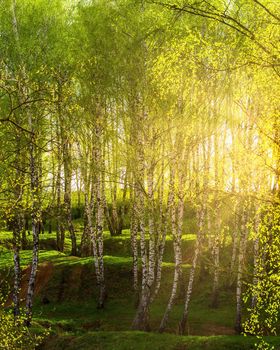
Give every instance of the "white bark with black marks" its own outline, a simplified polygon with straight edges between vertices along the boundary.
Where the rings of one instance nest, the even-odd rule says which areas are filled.
[[[31,270],[28,285],[26,301],[26,324],[31,325],[33,303],[35,288],[35,284],[39,260],[39,234],[41,218],[40,204],[39,179],[39,157],[40,155],[38,149],[36,149],[36,126],[34,125],[35,121],[31,115],[29,117],[29,127],[32,132],[32,136],[30,142],[30,181],[31,206],[31,219],[33,242],[33,246],[32,259]]]
[[[136,294],[138,293],[138,242],[137,238],[138,234],[138,221],[136,215],[136,201],[135,196],[134,194],[133,202],[131,210],[130,234],[131,236],[131,247],[133,263],[133,288]]]
[[[242,324],[242,294],[243,276],[244,260],[246,251],[246,247],[248,232],[248,230],[246,226],[247,221],[246,218],[246,211],[247,209],[244,205],[243,210],[241,216],[241,230],[239,246],[238,259],[237,275],[236,294],[236,314],[235,329],[238,334],[239,334],[243,331]]]
[[[183,315],[181,320],[179,324],[179,334],[184,335],[186,330],[186,326],[189,314],[189,306],[193,290],[193,286],[198,260],[200,254],[201,248],[201,243],[202,237],[205,218],[205,212],[204,208],[201,208],[198,212],[198,232],[195,244],[195,248],[193,257],[192,264],[190,271],[189,279],[186,293],[185,298]]]
[[[174,252],[175,262],[175,266],[172,289],[170,297],[163,317],[158,331],[162,332],[165,330],[169,317],[171,311],[174,305],[176,299],[179,283],[182,282],[182,258],[181,245],[183,224],[184,206],[184,193],[185,177],[183,173],[180,173],[179,185],[178,194],[178,203],[175,199],[175,165],[172,161],[170,172],[170,206],[171,224],[171,228],[173,239]]]

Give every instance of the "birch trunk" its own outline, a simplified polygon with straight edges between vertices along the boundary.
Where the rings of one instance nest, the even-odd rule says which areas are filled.
[[[97,234],[95,228],[94,229],[93,216],[92,218],[93,213],[92,208],[95,196],[96,196],[96,183],[95,185],[93,181],[90,185],[94,188],[92,190],[90,204],[88,200],[87,202],[87,206],[85,207],[87,218],[87,222],[90,236],[92,245],[93,256],[94,262],[97,285],[100,286],[100,274],[99,259],[97,241]]]
[[[200,191],[199,179],[197,175],[200,167],[199,156],[199,151],[197,147],[197,154],[193,153],[193,171],[196,176],[196,184],[195,189],[196,193],[199,203],[197,213],[198,231],[196,240],[194,253],[192,261],[192,266],[190,272],[188,284],[185,297],[184,308],[183,315],[178,327],[179,329],[179,334],[183,335],[186,331],[186,327],[188,319],[189,313],[189,306],[193,289],[193,285],[196,271],[202,243],[203,239],[203,231],[205,223],[206,209],[206,201],[207,203],[206,192],[208,183],[209,161],[209,157],[206,157],[206,153],[205,144],[203,144],[204,165],[206,169],[204,173],[203,181],[202,196],[201,198]],[[210,152],[207,152],[208,156],[210,155]],[[210,142],[208,146],[210,147]]]
[[[236,210],[237,210],[235,207],[234,212],[234,223],[232,239],[232,248],[231,265],[230,269],[232,273],[233,272],[235,267],[237,253],[238,241],[238,216]]]
[[[148,190],[148,202],[149,212],[148,216],[149,238],[149,257],[148,278],[148,288],[151,290],[155,277],[155,232],[154,211],[154,182],[153,175],[154,177],[153,170],[153,166],[151,163],[149,168],[147,176]]]
[[[175,167],[173,161],[170,167],[170,184],[169,182],[170,187],[169,192],[170,190],[170,208],[171,226],[171,230],[173,239],[173,243],[175,262],[175,267],[172,287],[171,294],[164,314],[159,327],[159,332],[163,332],[166,327],[168,321],[169,315],[174,303],[177,291],[177,288],[180,274],[179,269],[180,271],[180,262],[178,254],[179,249],[178,244],[177,230],[176,219],[176,214],[175,191]]]
[[[164,199],[165,179],[164,174],[165,170],[164,151],[164,145],[163,147],[163,151],[161,169],[161,176],[162,178],[160,186],[159,201],[159,210],[160,220],[159,229],[160,231],[157,238],[157,250],[156,269],[155,286],[154,291],[151,298],[151,303],[153,302],[157,295],[160,288],[161,283],[162,267],[163,257],[165,246],[168,225],[167,221],[167,217],[168,211],[171,205],[172,195],[171,197],[170,184],[169,185],[169,190],[168,194],[167,205],[165,209],[164,203]]]
[[[213,279],[212,298],[211,305],[214,309],[218,307],[219,290],[220,262],[220,237],[216,236],[214,240],[213,254],[214,274]],[[217,225],[216,235],[220,235],[219,231],[221,227],[219,226],[221,225]]]
[[[185,287],[183,281],[182,260],[182,237],[183,229],[184,209],[185,187],[185,170],[181,168],[181,172],[179,184],[179,194],[177,214],[177,228],[178,246],[178,250],[177,254],[179,267],[179,294],[183,299],[185,292]]]
[[[130,234],[131,232],[131,246],[133,262],[133,288],[136,295],[138,299],[138,245],[137,241],[138,231],[138,221],[136,215],[136,200],[135,195],[134,195],[131,213]],[[136,304],[138,304],[138,300],[137,300]]]
[[[33,116],[29,116],[29,127],[32,132],[32,136],[30,142],[30,180],[31,184],[30,187],[32,208],[31,209],[31,221],[32,225],[33,245],[32,262],[30,275],[28,285],[26,301],[26,323],[28,326],[31,324],[32,314],[33,300],[35,288],[35,284],[37,272],[39,257],[39,234],[41,218],[40,205],[39,196],[40,198],[39,187],[39,170],[38,166],[39,158],[38,149],[36,153],[36,140],[35,136],[36,130],[34,124]]]
[[[97,205],[96,212],[97,210],[96,217],[96,221],[97,237],[98,247],[99,269],[100,276],[99,279],[99,287],[100,289],[98,303],[98,308],[103,309],[106,297],[105,282],[104,268],[103,249],[103,232],[104,210],[104,181],[102,173],[97,177],[97,190],[96,207]],[[100,159],[101,163],[103,161]]]
[[[163,220],[162,222],[166,224],[165,225],[161,230],[161,239],[158,248],[158,254],[156,270],[155,286],[154,291],[151,297],[151,303],[153,302],[157,295],[159,291],[161,283],[162,269],[162,265],[164,252],[166,239],[167,231],[167,222],[166,217],[163,217],[164,222]]]
[[[12,222],[13,240],[13,250],[14,272],[13,300],[13,308],[14,316],[17,317],[20,313],[20,301],[19,297],[21,280],[20,253],[21,241],[21,233],[25,232],[24,221],[24,216],[22,207],[21,203],[22,201],[23,189],[22,185],[24,182],[24,176],[22,172],[17,167],[16,173],[16,177],[14,187],[14,200],[16,204],[14,210],[13,218]],[[20,160],[20,137],[17,135],[16,141],[17,147],[16,159],[15,160],[16,166]]]
[[[20,312],[20,301],[19,296],[21,280],[20,254],[20,249],[21,233],[24,229],[23,224],[23,220],[21,220],[21,215],[18,208],[18,212],[15,216],[13,222],[13,251],[14,271],[14,275],[13,298],[13,309],[14,315],[15,317],[19,316]],[[21,193],[18,194],[21,196]]]
[[[89,194],[87,190],[85,190],[84,195],[84,225],[83,232],[81,240],[81,256],[89,256],[94,253],[92,251],[91,239],[92,219],[92,215],[93,209],[92,211],[91,206],[89,200]]]
[[[94,194],[95,200],[95,229],[91,229],[91,233],[93,249],[94,260],[96,271],[97,282],[99,290],[99,294],[98,298],[97,307],[100,309],[104,308],[106,296],[104,267],[103,246],[103,229],[105,209],[105,189],[104,191],[105,182],[104,175],[105,177],[104,166],[104,155],[102,145],[103,138],[102,137],[101,121],[102,114],[101,116],[102,111],[98,108],[98,112],[95,130],[95,135],[93,153],[92,159],[95,163],[95,168],[97,168],[93,174],[92,183],[92,194]],[[93,203],[93,195],[92,197],[92,205]]]
[[[257,273],[259,269],[259,237],[258,230],[260,218],[258,213],[255,214],[254,227],[254,234],[253,253],[254,258],[253,262],[254,266],[253,277],[253,284],[255,287],[258,283],[258,278]],[[253,294],[251,304],[253,309],[256,305],[257,301],[257,296]]]
[[[36,154],[36,140],[35,135],[36,131],[33,118],[29,112],[28,121],[30,134],[29,147],[29,159],[30,181],[31,205],[32,230],[33,238],[33,250],[31,270],[28,285],[26,301],[26,318],[25,322],[27,326],[31,325],[33,296],[35,288],[35,282],[38,263],[39,237],[40,208],[39,205],[39,179],[38,158],[38,154]],[[14,268],[15,272],[14,289],[14,293],[13,297],[15,317],[19,312],[19,296],[20,274],[20,266],[19,247],[18,247],[21,231],[23,231],[23,221],[21,217],[20,209],[16,217],[16,221],[14,233]],[[11,4],[12,22],[13,30],[17,47],[20,49],[20,43],[16,12],[16,1],[13,0]],[[21,86],[21,82],[19,83],[20,99],[26,98],[27,92],[25,87]],[[16,187],[16,196],[21,195],[20,182]],[[23,78],[26,78],[26,75],[24,65],[22,65],[21,72]],[[19,173],[19,182],[22,177]]]
[[[237,206],[237,202],[235,198],[234,200],[234,222],[233,226],[232,243],[232,253],[230,270],[233,272],[235,266],[237,253],[238,239],[238,223]],[[235,193],[236,189],[236,158],[235,160],[236,155],[235,136],[233,131],[231,129],[232,147],[232,155],[231,159],[232,167],[232,193]]]
[[[58,143],[57,154],[57,174],[56,187],[57,191],[56,196],[57,216],[56,239],[57,249],[62,252],[64,251],[65,231],[65,227],[64,227],[62,211],[61,194],[62,181],[61,174],[61,150],[60,141],[59,130],[57,130],[57,137]]]
[[[140,239],[140,246],[141,260],[142,274],[141,293],[138,307],[136,315],[133,322],[132,327],[134,329],[146,331],[150,330],[149,329],[149,308],[150,290],[148,287],[148,275],[147,258],[146,239],[145,235],[144,212],[144,197],[143,190],[138,188],[137,191],[138,202],[136,206],[136,215],[139,221]]]
[[[241,220],[241,232],[239,248],[238,259],[237,279],[236,294],[236,316],[235,329],[238,334],[239,334],[243,331],[242,324],[242,288],[243,282],[242,280],[243,276],[244,258],[246,250],[247,235],[248,235],[246,224],[246,219],[245,206],[243,209]]]
[[[186,293],[184,307],[183,316],[179,324],[179,334],[184,335],[186,330],[186,326],[189,314],[189,305],[193,289],[193,284],[196,270],[199,256],[201,248],[201,243],[204,223],[205,217],[204,219],[205,212],[203,209],[198,211],[198,216],[199,228],[195,245],[195,249],[191,267],[190,272],[188,284]]]
[[[221,213],[221,208],[220,199],[218,194],[221,186],[222,189],[223,183],[222,179],[224,174],[220,174],[219,167],[220,156],[219,153],[219,140],[217,134],[214,137],[214,150],[215,154],[214,158],[215,184],[215,198],[214,203],[215,207],[214,211],[215,229],[215,235],[213,245],[213,269],[214,267],[213,276],[212,298],[211,305],[214,309],[218,307],[219,291],[220,263],[220,257],[221,235],[222,224]],[[224,140],[222,146],[224,146]]]
[[[135,185],[136,201],[135,212],[138,219],[139,224],[140,238],[140,247],[141,261],[142,273],[141,292],[138,306],[136,314],[132,324],[132,328],[134,329],[146,331],[150,330],[149,323],[149,311],[151,291],[149,287],[148,262],[146,243],[145,228],[145,211],[144,188],[145,169],[144,148],[144,137],[142,134],[142,130],[137,130],[136,134],[137,145],[136,143],[137,153],[137,160],[138,164],[135,176],[136,181]],[[141,113],[141,127],[143,127],[145,117]]]
[[[93,227],[92,217],[94,209],[94,187],[92,183],[94,178],[93,171],[93,166],[94,161],[92,147],[92,135],[89,135],[90,139],[89,145],[86,144],[84,149],[82,150],[80,143],[77,144],[78,151],[80,163],[81,174],[81,178],[83,186],[84,196],[84,227],[82,236],[81,241],[81,256],[89,256],[93,254],[92,249],[91,239]]]
[[[77,254],[77,248],[76,237],[72,219],[71,208],[71,182],[72,178],[71,155],[71,149],[69,141],[66,139],[63,144],[63,150],[62,148],[63,156],[64,178],[64,204],[65,218],[70,235],[72,249],[71,247],[71,255],[76,256]]]
[[[174,163],[170,172],[170,177],[171,209],[171,226],[174,243],[175,269],[174,273],[173,284],[170,298],[162,320],[160,326],[159,331],[162,332],[165,330],[168,321],[169,315],[174,305],[179,283],[182,281],[182,259],[181,244],[183,223],[184,205],[184,177],[183,173],[180,174],[179,187],[179,196],[178,203],[176,211],[175,193],[174,180],[175,176],[174,171]]]

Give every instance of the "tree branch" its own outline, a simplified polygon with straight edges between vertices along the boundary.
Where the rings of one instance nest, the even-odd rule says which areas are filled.
[[[257,0],[251,0],[255,3],[264,9],[264,11],[265,11],[271,16],[275,19],[280,22],[280,17],[279,17],[275,14],[271,12],[268,8],[259,1]]]
[[[148,2],[159,5],[174,11],[183,12],[202,17],[211,19],[219,22],[231,28],[248,38],[252,41],[261,49],[267,54],[271,54],[270,50],[256,39],[255,34],[247,27],[235,18],[228,15],[224,12],[218,12],[218,9],[211,5],[210,7],[216,9],[213,11],[202,9],[198,7],[194,7],[193,5],[187,4],[182,7],[178,7],[177,5],[173,4],[163,3],[158,1],[152,0],[148,0]]]
[[[14,121],[9,118],[11,117],[0,119],[0,123],[4,123],[5,122],[11,123],[13,125],[17,128],[24,132],[26,132],[32,135],[33,135],[35,134],[31,131],[23,127]]]

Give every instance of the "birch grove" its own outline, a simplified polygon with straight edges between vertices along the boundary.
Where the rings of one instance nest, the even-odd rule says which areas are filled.
[[[236,2],[225,8],[217,0],[217,7],[204,2],[181,7],[167,2],[100,1],[70,2],[51,0],[53,7],[28,0],[6,0],[0,18],[0,108],[0,159],[1,226],[12,233],[14,274],[13,285],[13,308],[15,318],[20,314],[21,254],[30,241],[25,232],[32,233],[32,257],[24,300],[26,324],[31,325],[38,270],[40,266],[42,227],[45,222],[56,233],[55,250],[76,257],[91,257],[97,309],[106,309],[110,294],[106,272],[106,240],[127,237],[130,269],[128,279],[134,296],[135,314],[131,322],[132,330],[168,332],[170,323],[176,321],[178,334],[187,334],[193,298],[203,278],[209,278],[209,308],[219,308],[224,290],[230,290],[235,296],[235,315],[231,315],[236,333],[248,330],[253,321],[245,323],[247,305],[243,296],[251,291],[249,312],[258,311],[265,266],[270,271],[269,259],[276,259],[266,251],[269,227],[273,233],[279,219],[269,212],[279,209],[280,154],[279,143],[279,41],[279,17],[271,16],[277,10],[274,4],[269,11],[256,1],[244,8]],[[163,293],[164,299],[159,321],[154,325],[152,311]],[[256,33],[251,22],[259,16],[263,18]],[[278,244],[277,238],[272,234],[270,238]]]

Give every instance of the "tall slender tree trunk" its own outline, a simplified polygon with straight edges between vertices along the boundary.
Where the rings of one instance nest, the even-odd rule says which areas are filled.
[[[255,287],[258,283],[258,278],[257,273],[259,269],[259,237],[258,230],[260,218],[258,212],[255,213],[254,224],[254,234],[253,253],[253,263],[254,267],[253,274],[253,284]],[[255,294],[254,295],[253,293],[251,303],[253,309],[256,306],[257,302],[257,298]]]
[[[71,208],[71,191],[72,193],[71,187],[72,177],[71,154],[71,147],[69,142],[66,138],[63,143],[63,150],[62,148],[63,156],[64,179],[64,207],[65,217],[68,229],[70,234],[71,244],[71,255],[76,256],[77,254],[77,249],[76,236],[72,219]]]
[[[170,183],[169,188],[167,201],[167,205],[164,205],[164,200],[165,178],[164,174],[165,172],[164,147],[163,145],[162,161],[161,168],[161,175],[162,179],[160,184],[159,199],[159,217],[160,215],[159,232],[157,238],[157,247],[156,252],[157,250],[156,268],[155,287],[153,293],[151,297],[151,303],[153,302],[157,295],[160,288],[161,283],[162,269],[163,256],[165,247],[166,238],[168,225],[167,216],[170,206],[171,208],[171,203],[172,197],[170,189]]]
[[[193,258],[192,262],[192,266],[190,270],[190,272],[188,284],[185,298],[183,315],[181,320],[179,324],[179,334],[183,335],[184,334],[185,334],[187,322],[189,314],[189,305],[191,298],[193,287],[194,279],[201,248],[201,243],[203,231],[205,216],[205,212],[204,208],[201,208],[198,212],[198,227],[199,225],[198,231]]]
[[[94,210],[94,187],[92,183],[94,181],[93,166],[94,161],[93,157],[92,144],[92,140],[86,147],[83,154],[80,143],[78,141],[77,146],[80,163],[81,179],[83,186],[84,198],[84,226],[82,235],[80,248],[81,256],[89,256],[93,254],[92,249],[91,239],[93,227],[92,218]]]
[[[91,247],[90,234],[88,218],[89,212],[90,211],[89,206],[88,192],[85,189],[84,196],[84,211],[83,222],[84,224],[82,236],[81,238],[80,253],[82,257],[89,256],[91,251]]]
[[[219,146],[218,137],[216,134],[214,137],[214,150],[215,154],[214,159],[215,166],[214,172],[215,170],[215,198],[214,203],[215,207],[214,210],[215,230],[215,234],[213,244],[213,248],[212,252],[213,256],[213,282],[211,302],[211,306],[214,308],[218,307],[219,291],[220,264],[220,253],[222,221],[221,216],[221,207],[219,195],[218,196],[219,190],[219,185],[222,185],[219,172]]]
[[[177,226],[175,194],[175,167],[173,161],[170,168],[170,195],[171,197],[170,202],[171,206],[170,208],[171,224],[171,228],[173,239],[174,254],[175,262],[175,267],[172,288],[171,293],[165,312],[160,324],[159,331],[162,332],[165,330],[168,320],[170,312],[174,304],[177,293],[178,285],[180,276],[181,264],[181,253],[180,238],[178,235]]]
[[[162,219],[163,221],[161,222],[165,223],[165,227],[164,225],[161,230],[161,235],[160,242],[158,246],[158,253],[156,270],[155,287],[153,293],[151,297],[151,303],[153,302],[157,295],[159,291],[161,283],[162,269],[162,265],[164,252],[166,239],[167,231],[167,222],[166,217],[165,215]]]
[[[18,210],[17,214],[16,212],[13,221],[13,251],[14,271],[14,275],[13,298],[13,308],[14,316],[17,317],[20,313],[20,301],[19,297],[21,280],[20,254],[21,233],[24,229],[23,221],[22,219],[22,215],[20,212],[19,207]],[[20,191],[17,195],[21,196],[21,188],[17,189]]]
[[[133,194],[133,204],[132,202],[131,215],[130,231],[131,239],[131,247],[133,263],[133,287],[136,297],[137,297],[136,304],[137,305],[139,300],[138,299],[138,269],[138,244],[137,240],[138,232],[138,221],[136,215],[136,201],[135,194]],[[135,189],[132,189],[132,192],[134,193]]]
[[[217,224],[217,228],[216,233],[214,240],[213,255],[213,260],[214,274],[213,278],[212,297],[211,305],[214,309],[218,307],[219,290],[219,286],[220,266],[220,234],[219,230],[221,229],[220,224]]]
[[[57,210],[56,231],[56,241],[57,249],[62,252],[64,251],[65,229],[62,210],[61,195],[62,182],[61,171],[61,162],[62,164],[61,155],[62,155],[61,148],[61,139],[59,130],[59,126],[57,124],[57,139],[58,143],[57,150],[57,169],[56,190],[56,202]]]
[[[148,204],[149,210],[148,217],[149,239],[149,255],[148,278],[148,288],[151,290],[155,277],[155,253],[156,244],[155,229],[154,196],[154,188],[153,190],[154,184],[154,171],[153,166],[151,163],[147,173],[148,197]]]
[[[96,184],[94,183],[95,177],[92,181],[91,185],[93,188],[91,192],[91,205],[88,200],[87,200],[85,209],[87,217],[87,223],[91,240],[94,262],[97,285],[100,286],[100,274],[99,259],[97,241],[97,233],[95,228],[94,227],[95,223],[93,221],[93,213],[92,209],[93,205],[93,202],[97,196],[96,189]]]
[[[31,270],[28,283],[26,302],[26,319],[25,321],[27,326],[31,325],[32,313],[33,295],[34,295],[36,275],[38,264],[39,240],[39,224],[41,220],[39,194],[39,155],[38,148],[36,144],[37,138],[36,139],[37,129],[35,126],[35,121],[29,110],[27,112],[30,135],[29,144],[29,159],[30,181],[31,209],[33,244],[33,249]],[[19,312],[19,296],[20,274],[20,260],[19,255],[18,240],[23,230],[23,220],[20,209],[16,218],[16,223],[14,233],[14,268],[15,272],[14,291],[14,310],[16,316]],[[20,40],[19,36],[16,12],[16,0],[12,0],[11,6],[13,30],[16,44],[20,53]],[[28,92],[25,86],[19,83],[20,100],[25,99]],[[22,64],[21,72],[22,78],[26,79],[26,74],[24,64]],[[17,196],[19,193],[21,184],[19,183],[16,187]],[[22,178],[21,175],[17,181]]]
[[[71,208],[72,210],[72,170],[72,162],[71,145],[69,137],[69,132],[65,130],[70,127],[65,123],[65,117],[63,114],[63,85],[65,81],[63,77],[59,77],[57,83],[57,107],[58,119],[60,126],[59,134],[62,145],[61,154],[62,152],[62,159],[64,178],[64,201],[63,206],[64,216],[64,220],[65,225],[68,229],[70,235],[71,243],[71,255],[76,256],[77,254],[77,247],[76,236],[72,219]],[[64,233],[64,227],[61,232]]]
[[[137,311],[132,326],[133,329],[148,331],[150,327],[149,326],[149,308],[150,290],[148,287],[148,277],[147,254],[144,217],[145,219],[144,206],[144,195],[143,190],[137,183],[137,187],[136,194],[138,199],[136,206],[136,218],[137,216],[139,221],[140,241],[141,265],[142,269],[142,273],[141,292]]]
[[[141,129],[136,131],[136,136],[137,160],[138,164],[137,169],[135,173],[135,182],[136,204],[135,209],[136,217],[138,218],[140,235],[140,246],[141,262],[142,274],[141,291],[140,295],[139,302],[136,314],[132,324],[132,328],[139,330],[147,331],[150,329],[149,322],[149,311],[151,292],[149,285],[148,264],[148,257],[146,244],[145,225],[145,211],[144,188],[145,169],[144,150],[144,136]],[[140,126],[143,128],[144,121],[145,117],[141,114]]]
[[[242,331],[242,291],[243,279],[242,281],[243,276],[244,260],[246,249],[247,238],[248,234],[248,230],[246,226],[246,209],[244,205],[241,220],[241,231],[239,247],[238,260],[237,276],[236,295],[236,313],[235,330],[239,335]]]
[[[180,177],[179,182],[178,204],[177,213],[177,229],[178,245],[177,249],[178,249],[177,255],[179,262],[179,296],[183,298],[185,293],[185,287],[183,278],[182,263],[182,242],[183,226],[184,214],[185,192],[185,169],[181,169]],[[182,163],[185,164],[183,161],[182,159]]]
[[[104,210],[104,203],[105,199],[104,186],[104,180],[103,175],[101,172],[97,178],[97,192],[96,203],[97,209],[96,218],[97,240],[98,244],[99,266],[100,277],[99,280],[99,287],[100,289],[98,303],[98,308],[104,308],[105,298],[106,300],[105,279],[104,269],[103,248],[103,232]],[[100,157],[100,163],[104,162]]]
[[[207,158],[206,153],[205,144],[203,144],[203,148],[204,164],[205,170],[203,178],[202,194],[201,196],[200,191],[199,178],[196,178],[196,186],[195,190],[199,203],[197,211],[198,232],[195,244],[195,248],[190,271],[189,277],[188,284],[185,296],[184,309],[181,321],[179,323],[178,328],[179,334],[183,335],[186,331],[186,327],[189,315],[189,306],[193,289],[193,285],[198,262],[199,257],[200,255],[203,238],[203,230],[205,225],[206,217],[206,205],[207,199],[206,194],[208,182],[209,170],[209,158],[210,150]],[[200,168],[199,155],[199,151],[197,147],[197,152],[193,154],[193,172],[197,175]],[[210,147],[210,143],[208,146]]]
[[[173,239],[174,254],[175,262],[175,266],[173,282],[172,287],[171,295],[169,299],[168,304],[165,310],[165,312],[160,324],[159,331],[163,332],[166,326],[167,320],[168,322],[168,317],[173,304],[173,300],[175,299],[177,289],[178,277],[178,270],[177,261],[176,248],[175,248],[177,243],[176,240],[176,219],[175,196],[175,190],[174,186],[175,176],[175,170],[173,162],[171,163],[170,169],[169,192],[170,200],[169,198],[170,210],[171,228]]]
[[[20,298],[19,298],[21,279],[20,254],[20,249],[22,241],[21,238],[21,234],[25,231],[24,222],[24,217],[22,205],[23,187],[24,179],[24,175],[22,171],[17,167],[20,162],[21,147],[20,146],[20,135],[16,135],[16,139],[17,151],[15,161],[16,169],[16,177],[14,187],[14,200],[15,204],[12,222],[13,240],[13,250],[14,272],[13,300],[13,308],[14,316],[17,317],[20,313]]]
[[[238,223],[239,223],[237,210],[238,206],[237,200],[235,198],[233,199],[234,203],[234,211],[233,209],[234,217],[233,227],[232,240],[232,253],[231,260],[230,271],[233,272],[235,267],[237,253],[238,241],[239,236],[238,233]],[[236,153],[235,136],[233,130],[231,130],[232,146],[231,167],[232,165],[232,187],[231,189],[233,194],[235,194],[236,188]],[[232,285],[232,278],[230,284]]]
[[[233,272],[235,267],[237,254],[238,240],[239,235],[238,234],[238,221],[237,204],[234,207],[234,220],[232,238],[232,248],[231,263],[230,268],[231,272]]]
[[[91,161],[93,170],[90,176],[91,180],[91,204],[86,207],[88,224],[92,245],[96,277],[99,291],[97,306],[100,309],[104,308],[106,297],[107,297],[105,285],[104,260],[103,253],[103,229],[105,209],[105,192],[104,185],[105,187],[104,175],[105,177],[104,168],[104,156],[102,146],[102,132],[100,122],[101,115],[98,115],[95,128],[95,133],[93,142],[92,155]],[[95,228],[93,225],[92,218],[93,206],[95,210]]]
[[[32,133],[30,144],[30,178],[31,186],[30,184],[31,202],[32,203],[31,210],[31,220],[33,240],[33,245],[32,262],[30,275],[28,285],[26,301],[26,324],[29,325],[31,324],[32,314],[33,301],[35,288],[35,284],[38,266],[39,258],[39,234],[41,218],[40,204],[39,177],[40,172],[39,167],[39,154],[38,147],[36,150],[36,141],[38,142],[35,137],[36,133],[36,129],[34,123],[33,117],[30,114],[29,119],[29,127]]]

